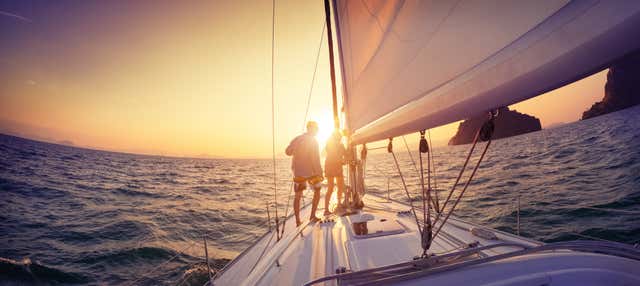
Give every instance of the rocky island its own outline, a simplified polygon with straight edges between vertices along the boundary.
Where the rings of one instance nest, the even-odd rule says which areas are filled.
[[[636,52],[613,64],[609,69],[607,76],[607,81],[604,88],[605,94],[602,101],[594,103],[591,108],[583,113],[582,120],[594,117],[616,111],[640,104],[640,52]]]
[[[495,139],[503,138],[541,130],[541,124],[538,118],[512,110],[507,107],[504,107],[499,109],[499,114],[495,121],[495,129],[493,137]],[[450,145],[454,145],[467,144],[472,142],[478,129],[486,121],[487,117],[486,115],[482,115],[463,121],[459,126],[456,134],[452,137],[448,143]]]

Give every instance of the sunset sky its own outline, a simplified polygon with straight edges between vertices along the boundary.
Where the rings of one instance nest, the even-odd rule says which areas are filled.
[[[77,146],[127,152],[179,156],[246,157],[270,157],[271,151],[271,1],[2,1],[0,9],[0,132],[53,142],[70,141]],[[317,51],[324,22],[322,1],[279,1],[276,7],[275,89],[276,103],[276,148],[280,154],[289,140],[301,131]],[[511,107],[540,118],[543,126],[578,120],[584,110],[602,98],[607,74],[603,71],[581,81]],[[326,37],[322,46],[316,82],[311,99],[309,118],[320,121],[325,137],[331,126],[331,100]],[[432,131],[434,142],[446,142],[455,132],[457,125],[451,124]]]

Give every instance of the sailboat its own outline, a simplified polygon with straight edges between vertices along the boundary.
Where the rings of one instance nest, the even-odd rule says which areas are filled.
[[[346,130],[350,157],[348,167],[348,210],[316,222],[306,222],[297,227],[292,216],[286,214],[278,224],[232,261],[223,269],[211,276],[207,285],[640,285],[640,249],[627,244],[599,241],[576,241],[544,243],[461,220],[453,214],[489,146],[498,109],[542,94],[600,71],[624,56],[640,49],[640,1],[554,0],[529,1],[493,0],[478,1],[324,0],[336,126]],[[367,143],[388,139],[388,152],[395,158],[392,139],[410,133],[420,133],[420,173],[422,200],[411,200],[406,186],[408,202],[393,201],[367,193],[364,179],[366,167]],[[424,138],[425,130],[485,113],[488,120],[477,133],[469,154],[477,147],[483,154],[477,162],[464,162],[473,170],[467,181],[456,182],[446,199],[434,200],[432,195],[429,146]],[[337,68],[342,82],[342,115],[337,108]],[[307,204],[301,211],[301,217],[309,217],[310,208]],[[427,168],[423,166],[422,156],[426,156]],[[339,61],[333,57],[335,47]],[[396,160],[398,174],[403,177]]]

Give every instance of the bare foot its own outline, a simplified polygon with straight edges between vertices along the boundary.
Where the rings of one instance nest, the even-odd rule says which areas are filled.
[[[320,220],[318,217],[314,216],[313,216],[308,220],[311,222],[315,222]]]
[[[298,227],[302,224],[301,223],[300,221],[296,221],[296,227]]]
[[[327,216],[332,214],[329,210],[325,210],[324,212],[324,216]]]

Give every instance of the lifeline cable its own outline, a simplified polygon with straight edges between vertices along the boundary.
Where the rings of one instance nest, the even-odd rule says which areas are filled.
[[[275,143],[275,104],[274,81],[274,75],[275,35],[275,0],[272,0],[272,30],[271,53],[271,108],[272,114],[271,118],[272,132],[272,153],[273,175],[274,198],[275,210],[275,222],[276,228],[277,240],[280,240],[279,229],[278,203],[277,198],[277,175],[276,166]]]

